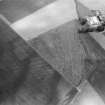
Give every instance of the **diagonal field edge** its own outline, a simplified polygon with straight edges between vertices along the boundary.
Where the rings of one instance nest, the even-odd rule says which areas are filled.
[[[41,34],[55,28],[59,26],[76,18],[77,18],[77,14],[76,13],[74,0],[57,0],[57,1],[50,4],[41,9],[40,9],[34,13],[16,22],[11,25],[12,28],[22,37],[26,40],[32,39],[39,36]]]
[[[72,3],[71,4],[68,4],[69,1],[67,0],[65,1],[66,3],[64,4],[64,2],[62,2],[64,0],[56,1],[56,2],[54,2],[54,5],[52,6],[52,4],[50,6],[49,5],[41,10],[40,10],[38,12],[23,19],[23,20],[21,20],[15,23],[12,26],[13,29],[15,29],[16,32],[18,33],[21,37],[23,37],[26,41],[30,39],[31,40],[31,39],[37,39],[37,38],[42,41],[43,39],[44,38],[44,41],[46,43],[47,42],[47,46],[45,45],[45,46],[43,46],[43,49],[40,50],[37,45],[38,45],[37,42],[35,42],[36,40],[33,41],[36,43],[36,45],[33,44],[33,43],[30,43],[30,45],[34,48],[34,50],[36,50],[51,65],[52,65],[53,68],[55,68],[59,72],[59,68],[61,68],[62,69],[64,65],[62,67],[62,65],[64,62],[60,63],[61,60],[60,59],[58,55],[58,59],[53,58],[53,59],[49,59],[49,58],[52,58],[51,55],[48,54],[48,52],[46,53],[43,52],[45,49],[44,48],[46,48],[49,49],[49,52],[50,50],[52,51],[51,48],[50,48],[52,45],[48,43],[47,41],[47,37],[45,37],[46,35],[45,34],[41,34],[41,32],[44,33],[44,32],[47,32],[49,30],[53,29],[53,28],[55,28],[65,23],[65,20],[67,22],[73,20],[75,18],[74,16],[76,16],[77,19],[77,14],[76,13],[74,1],[73,3],[74,5],[72,5],[72,12],[69,13],[73,13],[73,15],[72,14],[70,14],[67,12],[67,14],[66,15],[63,15],[63,17],[62,17],[62,13],[59,12],[62,11],[62,9],[66,9],[64,11],[68,11],[68,9],[70,9],[71,7],[69,7]],[[58,7],[57,10],[58,10],[57,14],[55,15],[53,14],[53,15],[51,15],[52,13],[50,14],[50,16],[54,18],[54,21],[51,20],[51,21],[50,21],[50,19],[49,19],[49,22],[46,21],[46,18],[43,18],[47,16],[49,17],[49,13],[46,12],[44,13],[43,10],[46,10],[47,11],[48,10],[49,11],[50,9],[49,8],[50,8],[56,5],[57,8],[58,4],[60,4],[61,3],[63,6],[61,6],[61,8],[58,9]],[[66,80],[68,80],[70,83],[71,79],[70,76],[72,77],[71,75],[70,72],[63,72],[61,71],[61,74],[66,78]],[[43,26],[41,29],[40,24],[39,24],[41,22],[39,21],[40,19],[39,17],[36,16],[42,16],[42,18],[41,19],[44,21],[41,21],[42,23],[45,22],[44,24],[41,24]],[[78,83],[75,83],[75,82],[78,82],[79,81],[79,78],[78,81],[76,80],[76,81],[74,81],[74,83],[73,84],[78,84]],[[64,51],[65,54],[64,55],[66,55],[67,53],[70,53],[66,51],[66,52]],[[38,24],[35,24],[33,25],[33,23],[32,22],[36,22]],[[39,30],[40,30],[38,33],[38,30],[37,30],[38,29],[38,25],[39,25]],[[53,56],[56,56],[57,55],[52,52],[53,53]],[[58,22],[59,19],[60,19],[60,17],[62,17],[61,20]],[[54,46],[56,49],[59,49],[59,48],[57,48],[57,46]],[[77,59],[79,58],[78,57],[75,59],[75,61],[77,60],[78,61]],[[35,14],[40,14],[35,16]],[[65,45],[65,48],[63,48],[67,50]],[[51,11],[55,8],[51,9]],[[79,55],[75,53],[76,55]],[[74,80],[75,80],[75,77],[74,77]],[[56,24],[53,23],[55,22]],[[51,45],[50,47],[48,46]],[[40,13],[42,13],[42,15]],[[48,14],[46,15],[46,13]],[[66,15],[68,16],[66,17]],[[68,19],[67,21],[66,19]],[[45,24],[47,22],[47,24]],[[21,25],[20,23],[22,23]],[[50,23],[49,25],[48,23]],[[50,28],[49,26],[51,26]],[[70,29],[72,29],[71,27]],[[51,38],[50,40],[52,40]],[[61,51],[59,50],[59,52]],[[55,50],[54,52],[56,52]],[[56,63],[57,61],[58,63]],[[39,12],[42,11],[42,12]],[[59,15],[59,18],[58,18]],[[37,18],[34,17],[37,17]],[[69,18],[66,18],[69,17]],[[45,20],[42,19],[45,19]],[[37,37],[40,36],[40,37]],[[63,38],[63,37],[60,37]],[[49,41],[49,38],[48,38]],[[53,61],[50,61],[53,60]],[[64,7],[62,8],[62,7]],[[84,11],[86,11],[84,10]],[[43,17],[43,16],[45,16]],[[32,17],[30,18],[30,17]],[[28,19],[30,19],[28,20]],[[28,22],[28,24],[27,23]],[[26,23],[24,24],[24,23]],[[58,23],[60,23],[58,24]],[[21,27],[21,26],[23,26]],[[45,27],[43,28],[43,27]],[[35,29],[37,29],[35,30]],[[40,31],[42,31],[40,32]],[[71,59],[69,58],[69,59]],[[80,64],[78,63],[78,64]],[[61,65],[61,67],[60,66]],[[70,1],[71,2],[71,1]],[[63,4],[62,3],[63,3]],[[65,4],[66,4],[66,5]],[[64,6],[65,5],[65,6]],[[69,5],[69,6],[68,6]],[[46,8],[47,8],[47,9]],[[49,9],[49,10],[48,10]],[[44,14],[44,15],[43,15]],[[55,16],[55,17],[54,17]],[[57,17],[56,16],[57,16]],[[35,20],[36,19],[36,20]],[[39,20],[38,20],[39,19]],[[58,20],[57,19],[58,19]],[[56,20],[56,21],[55,21]],[[62,20],[62,21],[61,21]],[[37,21],[37,22],[36,22]],[[22,23],[23,22],[23,23]],[[38,22],[38,23],[37,22]],[[50,22],[51,22],[51,23]],[[47,25],[48,25],[48,26]],[[24,26],[24,27],[23,27]],[[46,26],[47,26],[47,27]],[[36,27],[37,27],[37,28]],[[72,30],[71,30],[72,31]],[[71,32],[72,33],[72,32]],[[41,35],[40,34],[41,34]],[[45,37],[45,38],[44,38]],[[66,41],[65,41],[66,42]],[[42,43],[43,44],[43,43]],[[70,44],[70,43],[69,43]],[[40,46],[39,46],[40,47]],[[58,46],[59,47],[59,46]],[[43,51],[42,51],[43,50]],[[48,51],[48,50],[47,50]],[[58,54],[59,55],[59,54]],[[48,57],[49,56],[49,57]],[[54,62],[55,62],[55,63]],[[58,64],[59,64],[59,65]],[[58,66],[57,66],[58,65]],[[68,75],[68,76],[67,76]],[[70,76],[69,76],[70,75]]]

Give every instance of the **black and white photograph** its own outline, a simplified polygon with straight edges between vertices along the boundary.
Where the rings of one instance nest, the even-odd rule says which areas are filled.
[[[0,105],[105,105],[105,0],[0,0]]]

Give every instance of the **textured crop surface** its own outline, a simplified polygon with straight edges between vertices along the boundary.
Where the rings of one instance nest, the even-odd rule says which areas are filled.
[[[29,41],[30,45],[51,65],[71,84],[75,86],[79,84],[82,80],[87,78],[95,69],[97,63],[96,62],[100,60],[102,60],[102,62],[105,58],[104,48],[103,50],[100,45],[88,34],[77,34],[76,29],[78,27],[79,27],[77,22],[75,21],[71,21],[55,29],[53,29],[43,34],[42,34],[38,37]]]
[[[72,92],[69,92],[72,90],[72,86],[66,82],[56,70],[55,70],[46,62],[30,47],[28,45],[24,40],[20,37],[1,19],[0,20],[0,104],[3,105],[18,105],[16,104],[23,105],[54,105],[60,105],[64,102],[70,102],[69,98],[70,99],[72,100],[74,93],[76,93],[75,89],[72,91],[75,91],[72,96]]]
[[[0,57],[1,55],[0,64],[0,97],[1,101],[6,98],[11,96],[17,93],[22,84],[23,88],[22,89],[23,94],[22,94],[24,98],[26,94],[27,95],[26,97],[33,95],[32,97],[37,99],[38,98],[39,102],[45,100],[46,102],[49,100],[51,100],[51,98],[53,94],[56,90],[56,83],[59,81],[60,77],[58,73],[57,73],[42,59],[28,46],[24,40],[23,40],[13,31],[1,20],[0,21]],[[46,99],[49,99],[47,101],[46,100]],[[26,91],[28,92],[25,92]]]

